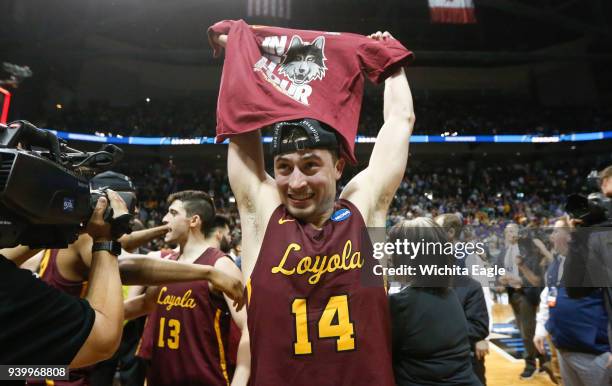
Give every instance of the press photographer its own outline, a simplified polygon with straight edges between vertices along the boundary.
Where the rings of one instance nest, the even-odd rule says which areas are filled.
[[[504,246],[497,258],[497,266],[503,266],[508,274],[502,276],[498,279],[500,287],[505,287],[525,349],[524,356],[526,366],[520,375],[521,379],[531,379],[537,371],[537,360],[541,370],[547,371],[549,358],[546,354],[539,353],[533,343],[536,323],[536,314],[543,283],[543,275],[542,264],[547,251],[537,232],[526,229],[520,230],[518,224],[509,223],[504,230]]]
[[[22,246],[0,250],[0,327],[0,363],[24,365],[31,364],[69,364],[75,367],[87,365],[110,357],[116,349],[120,339],[123,317],[121,282],[118,269],[117,252],[109,247],[113,239],[110,223],[104,220],[104,214],[109,204],[114,213],[113,219],[127,214],[127,208],[121,198],[114,191],[107,191],[108,199],[102,196],[98,201],[93,214],[87,225],[86,231],[94,240],[92,266],[90,273],[88,291],[85,299],[77,299],[67,295],[37,279],[30,271],[18,268],[16,264],[29,249]]]
[[[122,156],[118,148],[110,147],[95,153],[85,153],[69,148],[51,132],[39,129],[24,121],[0,126],[0,246],[5,248],[0,251],[0,365],[59,365],[84,366],[107,358],[114,353],[120,339],[123,315],[121,283],[119,275],[117,257],[120,251],[114,241],[126,231],[130,217],[125,203],[117,193],[111,190],[101,190],[91,194],[84,170],[95,171],[99,168],[111,166]],[[86,299],[73,298],[45,284],[29,271],[17,268],[32,252],[31,247],[64,247],[75,240],[79,232],[85,230],[93,239],[93,256]]]
[[[612,240],[612,165],[607,167],[598,173],[592,172],[588,179],[591,185],[597,183],[601,193],[591,193],[588,198],[578,195],[569,196],[566,206],[566,210],[569,215],[568,223],[571,230],[572,237],[565,266],[563,280],[564,284],[568,289],[568,294],[572,297],[581,297],[590,295],[595,289],[612,287],[612,249],[610,245]]]

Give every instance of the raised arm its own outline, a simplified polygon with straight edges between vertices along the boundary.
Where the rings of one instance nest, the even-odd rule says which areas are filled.
[[[117,258],[106,251],[96,251],[93,255],[89,276],[89,283],[86,298],[95,312],[95,320],[91,331],[87,339],[74,358],[70,366],[74,368],[89,365],[111,357],[116,350],[120,342],[124,315],[122,306],[123,298],[121,283],[119,275]],[[111,239],[110,225],[104,222],[103,215],[106,205],[106,198],[100,198],[87,227],[88,232],[94,241],[107,241]],[[116,217],[128,212],[126,205],[117,193],[109,190],[108,195]]]
[[[255,208],[252,204],[257,197],[263,184],[272,178],[265,171],[263,148],[261,141],[261,135],[259,130],[242,134],[232,137],[228,150],[228,176],[231,188],[235,196],[240,214],[244,211],[249,212],[255,212]]]
[[[383,225],[387,210],[401,182],[405,172],[409,151],[409,144],[415,120],[412,96],[404,69],[402,68],[385,80],[384,101],[384,123],[378,134],[370,159],[368,167],[351,180],[340,196],[349,200],[355,204],[366,218],[368,225]],[[377,40],[393,39],[386,31],[383,35],[379,33],[370,36]]]

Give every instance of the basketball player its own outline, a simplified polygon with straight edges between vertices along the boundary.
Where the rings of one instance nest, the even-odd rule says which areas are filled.
[[[367,385],[394,386],[390,345],[390,324],[387,298],[381,279],[378,287],[361,285],[360,277],[368,263],[361,254],[371,254],[371,242],[362,240],[361,233],[365,227],[384,227],[388,208],[405,172],[410,138],[415,120],[411,94],[404,69],[399,69],[385,81],[384,102],[384,124],[379,133],[367,168],[354,177],[335,200],[337,182],[341,176],[346,162],[338,157],[339,143],[333,130],[314,120],[302,120],[276,123],[273,141],[280,144],[274,154],[274,178],[266,174],[260,131],[232,136],[228,153],[228,173],[232,190],[236,198],[242,225],[242,269],[247,282],[248,324],[251,346],[251,386],[287,385]],[[393,38],[387,33],[378,32],[370,37],[380,41]],[[228,36],[218,34],[216,41],[223,46]]]
[[[146,382],[150,386],[165,386],[176,385],[205,386],[230,385],[231,373],[227,363],[227,356],[230,316],[243,332],[246,326],[246,311],[234,311],[229,296],[224,298],[216,285],[201,281],[195,281],[150,288],[142,295],[125,302],[125,312],[128,319],[149,314],[138,355],[151,360]],[[167,258],[196,265],[206,264],[238,280],[242,277],[240,271],[231,258],[219,249],[222,239],[219,235],[214,206],[209,195],[201,191],[181,191],[168,197],[169,209],[163,220],[171,229],[165,236],[165,242],[179,245],[179,251],[172,254]],[[233,386],[247,384],[250,364],[248,334],[243,334],[238,350],[237,367],[231,382]]]

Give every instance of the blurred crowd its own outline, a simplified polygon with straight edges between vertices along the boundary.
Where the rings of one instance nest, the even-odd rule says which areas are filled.
[[[460,99],[456,98],[428,98],[415,96],[416,121],[415,134],[500,134],[529,133],[543,135],[553,135],[563,133],[608,130],[612,127],[612,110],[607,108],[585,107],[545,107],[529,101],[519,102],[515,99],[491,98]],[[55,109],[36,122],[39,126],[65,131],[87,133],[100,133],[127,136],[172,136],[179,137],[214,136],[216,123],[216,99],[212,97],[194,97],[163,100],[147,99],[129,106],[112,106],[107,102],[93,101],[84,106],[68,105]],[[370,91],[364,96],[359,131],[361,135],[375,136],[382,124],[382,96]]]
[[[587,186],[586,177],[591,169],[600,166],[588,162],[552,160],[548,162],[535,162],[495,163],[480,161],[472,161],[452,166],[448,162],[437,166],[427,163],[410,165],[391,206],[387,220],[388,228],[404,218],[410,219],[423,216],[433,218],[442,213],[455,213],[460,215],[465,225],[472,227],[479,236],[482,229],[495,229],[500,235],[506,223],[511,222],[533,227],[549,224],[552,219],[563,216],[567,195],[578,192],[588,195],[593,189]],[[196,189],[208,192],[214,199],[218,211],[231,217],[233,227],[239,229],[240,223],[225,168],[207,170],[185,165],[178,165],[172,160],[142,164],[131,164],[119,170],[133,178],[138,189],[139,203],[139,217],[145,227],[159,225],[167,209],[166,198],[172,192],[188,189]],[[339,192],[352,175],[346,172],[339,184]],[[601,160],[602,165],[611,160]]]

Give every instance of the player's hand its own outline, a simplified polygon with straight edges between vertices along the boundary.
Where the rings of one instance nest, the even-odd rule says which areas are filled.
[[[482,341],[477,342],[475,346],[475,355],[478,360],[482,360],[485,356],[489,354],[489,345],[488,341],[484,340],[480,340]]]
[[[216,34],[212,36],[212,39],[213,43],[214,43],[224,48],[225,48],[227,44],[227,40],[228,36],[227,34]]]
[[[387,31],[383,32],[380,31],[376,31],[378,32],[368,35],[368,38],[379,41],[384,41],[392,39],[394,39],[392,35]]]
[[[208,281],[213,285],[215,289],[222,292],[233,300],[233,305],[236,311],[240,311],[244,305],[244,288],[241,281],[228,275],[218,269],[212,268]]]
[[[544,355],[545,353],[545,346],[544,348],[545,341],[545,337],[541,336],[536,336],[533,338],[533,342],[535,346],[539,353]]]

